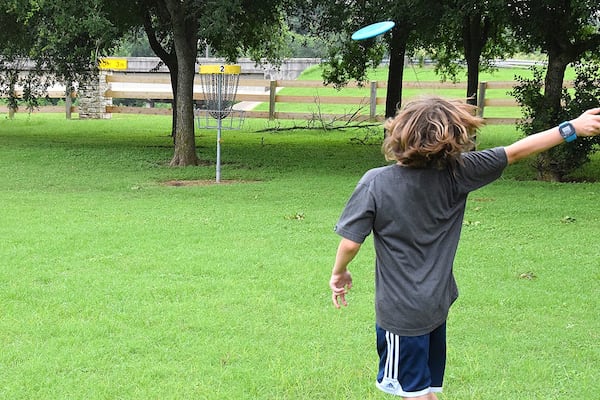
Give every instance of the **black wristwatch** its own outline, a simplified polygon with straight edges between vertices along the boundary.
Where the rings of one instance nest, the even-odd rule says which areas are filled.
[[[561,135],[566,142],[571,142],[577,139],[577,137],[575,129],[573,125],[569,122],[564,122],[560,124],[558,128]]]

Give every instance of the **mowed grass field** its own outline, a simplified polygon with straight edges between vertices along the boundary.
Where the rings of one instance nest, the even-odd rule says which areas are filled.
[[[332,230],[347,199],[364,170],[385,164],[376,137],[363,146],[350,139],[364,132],[305,130],[261,132],[267,122],[248,120],[241,131],[225,132],[222,145],[222,183],[214,185],[215,131],[198,131],[197,148],[203,166],[183,168],[167,167],[172,153],[168,116],[118,116],[106,121],[65,120],[63,115],[18,114],[15,120],[0,118],[0,399],[385,399],[374,385],[377,363],[375,348],[373,301],[373,246],[369,238],[351,267],[355,281],[346,310],[333,309],[328,283],[338,239]],[[599,392],[600,339],[599,234],[600,158],[576,173],[581,183],[554,184],[532,181],[534,173],[526,162],[509,168],[500,180],[470,195],[455,270],[461,294],[449,316],[447,379],[443,399],[595,399]],[[519,137],[513,126],[489,126],[479,134],[480,149],[507,144]],[[195,185],[169,185],[169,181],[204,181]]]

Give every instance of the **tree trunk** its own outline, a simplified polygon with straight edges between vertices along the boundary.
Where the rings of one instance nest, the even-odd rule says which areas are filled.
[[[143,24],[150,46],[154,52],[169,69],[173,97],[172,108],[172,118],[171,135],[173,139],[173,143],[175,143],[175,137],[177,116],[176,107],[177,88],[178,76],[178,65],[177,56],[172,50],[168,51],[163,47],[156,34],[155,28],[152,23],[152,17],[147,9],[144,12],[144,19]]]
[[[176,115],[175,126],[175,137],[174,156],[170,163],[171,166],[186,166],[198,164],[198,158],[196,153],[194,123],[193,104],[193,88],[195,72],[195,56],[190,59],[182,60],[178,63],[178,74],[175,104]]]
[[[198,164],[195,142],[193,103],[193,91],[195,71],[195,62],[197,50],[197,36],[194,24],[195,20],[188,20],[183,4],[178,0],[164,0],[171,18],[175,51],[177,58],[177,78],[175,108],[176,120],[174,155],[170,163],[171,166],[189,166]]]
[[[402,104],[402,91],[403,87],[402,83],[403,77],[406,48],[409,32],[405,30],[394,28],[390,45],[390,62],[388,76],[386,102],[385,117],[388,118],[394,117]]]
[[[478,103],[479,67],[479,55],[476,59],[473,57],[467,58],[467,90],[466,95],[467,103],[473,105],[477,105]]]
[[[545,78],[544,92],[541,109],[536,111],[536,125],[539,130],[548,128],[559,123],[559,116],[561,109],[561,104],[564,76],[569,60],[567,56],[557,50],[550,50],[548,53],[548,65]],[[537,179],[544,181],[558,182],[562,181],[563,177],[555,168],[552,168],[553,160],[553,152],[551,150],[537,154],[534,164],[537,171]]]
[[[175,68],[173,69],[169,68],[170,77],[171,81],[171,86],[173,95],[172,106],[172,121],[171,134],[174,144],[176,143],[177,113],[177,97],[178,89],[177,91],[178,79],[178,70],[177,63],[175,63]]]
[[[485,20],[483,22],[480,14],[465,16],[463,23],[463,42],[468,74],[467,83],[467,103],[477,106],[477,98],[479,70],[479,65],[482,51],[488,39],[489,23]]]
[[[558,51],[548,51],[548,65],[545,78],[544,97],[544,109],[547,110],[548,123],[556,123],[557,114],[561,108],[561,101],[565,72],[568,65],[571,60],[567,55]]]

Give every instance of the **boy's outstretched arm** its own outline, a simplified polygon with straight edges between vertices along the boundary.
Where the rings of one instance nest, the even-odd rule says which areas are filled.
[[[337,250],[335,262],[329,284],[332,291],[332,300],[335,307],[340,309],[340,304],[346,306],[347,306],[345,295],[352,286],[352,278],[350,273],[347,268],[348,265],[360,250],[361,244],[342,237]]]
[[[526,137],[510,145],[505,147],[508,163],[511,164],[529,156],[535,154],[545,151],[565,141],[560,132],[558,126],[554,128]],[[577,136],[595,136],[600,134],[600,108],[595,108],[587,111],[573,120],[569,121]]]

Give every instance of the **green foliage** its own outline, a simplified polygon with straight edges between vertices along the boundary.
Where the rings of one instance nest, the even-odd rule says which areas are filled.
[[[368,20],[364,13],[357,14],[353,17],[353,12],[357,4],[352,1],[344,3],[336,1],[311,0],[305,1],[291,2],[292,8],[286,9],[293,28],[308,36],[318,38],[324,45],[322,50],[324,63],[328,64],[324,70],[323,78],[325,82],[332,83],[339,87],[351,79],[363,80],[365,68],[364,64],[369,62],[364,46],[360,47],[349,39],[353,29],[357,29],[363,21]],[[349,70],[345,69],[351,63]]]
[[[9,97],[9,107],[16,109],[22,104],[30,111],[36,108],[43,100],[47,88],[56,81],[65,83],[85,81],[94,71],[94,66],[98,57],[108,52],[115,44],[118,38],[129,25],[119,25],[110,19],[124,10],[124,6],[108,7],[100,0],[90,0],[83,2],[64,0],[40,1],[15,0],[0,4],[0,24],[3,28],[4,35],[0,48],[0,93]],[[22,97],[18,98],[14,92],[18,89],[22,90]]]
[[[340,46],[329,46],[329,55],[323,66],[323,79],[326,84],[332,84],[336,87],[341,87],[351,80],[355,80],[359,82],[365,82],[369,69],[375,68],[380,64],[385,52],[385,46],[380,42],[372,40],[363,43],[354,42],[346,43],[340,42]]]
[[[547,121],[542,121],[543,115],[537,115],[538,110],[542,110],[543,98],[543,93],[542,89],[544,84],[543,74],[545,69],[535,66],[530,68],[533,76],[529,78],[518,75],[516,77],[517,84],[513,90],[509,92],[517,101],[521,106],[524,118],[519,124],[519,128],[523,131],[525,135],[530,135],[541,130],[542,127],[547,126]]]
[[[600,72],[598,60],[583,60],[575,65],[574,90],[563,89],[561,103],[563,107],[557,112],[550,110],[546,107],[546,100],[543,93],[544,81],[542,68],[533,68],[533,79],[518,77],[519,83],[511,93],[521,105],[525,119],[518,126],[525,135],[530,135],[544,130],[557,124],[557,117],[559,121],[569,120],[578,116],[586,110],[597,106],[600,95]],[[590,160],[590,155],[598,150],[599,138],[578,138],[575,142],[553,148],[546,152],[535,157],[534,165],[538,173],[539,179],[560,181],[568,179],[569,175]]]
[[[283,17],[281,8],[282,0],[238,1],[233,2],[213,1],[202,2],[187,0],[183,3],[193,4],[190,15],[194,19],[194,23],[198,30],[199,38],[208,45],[218,55],[233,61],[242,54],[247,55],[258,62],[265,59],[275,63],[280,61],[284,52],[287,35],[287,27]]]
[[[600,10],[600,3],[596,0],[523,0],[505,2],[510,14],[510,24],[516,38],[520,39],[525,48],[532,51],[540,48],[545,52],[559,52],[569,49],[570,56],[578,57],[578,53],[598,46],[599,35],[598,14]]]
[[[326,58],[327,54],[326,50],[327,46],[326,42],[320,38],[308,35],[303,35],[299,33],[291,31],[286,39],[286,46],[289,52],[289,57],[304,58]]]
[[[19,110],[21,105],[25,105],[26,111],[31,112],[39,106],[45,103],[45,94],[47,87],[51,84],[53,80],[46,76],[42,76],[32,71],[24,72],[11,68],[6,68],[0,71],[0,95],[6,98],[7,106],[11,109],[15,111]],[[22,91],[21,95],[17,94],[17,89]]]
[[[18,72],[12,69],[8,69],[3,72],[5,73],[0,73],[0,93],[7,98],[7,104],[8,108],[14,110],[14,111],[18,110],[18,98],[15,94],[15,90],[16,86],[19,81],[19,77]]]
[[[145,33],[142,29],[134,29],[133,31],[125,34],[121,39],[117,48],[116,47],[111,56],[124,57],[152,57],[156,56],[151,48],[147,37]]]
[[[459,73],[464,69],[464,65],[457,61],[464,62],[468,57],[479,59],[479,70],[494,70],[493,60],[506,57],[514,52],[515,46],[510,36],[506,30],[508,16],[505,0],[483,1],[452,1],[444,4],[444,16],[440,20],[439,28],[425,43],[431,55],[436,62],[436,71],[440,73],[443,80],[456,80]],[[475,74],[479,71],[470,71]]]

